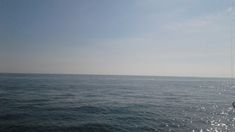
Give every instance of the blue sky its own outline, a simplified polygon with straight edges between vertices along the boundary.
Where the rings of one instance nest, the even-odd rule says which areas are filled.
[[[0,0],[0,72],[39,73],[58,73],[81,74],[113,74],[142,75],[177,76],[229,76],[230,72],[230,29],[234,30],[235,24],[231,29],[231,23],[234,23],[234,9],[235,1],[231,0],[49,0]],[[234,38],[235,30],[232,36]]]

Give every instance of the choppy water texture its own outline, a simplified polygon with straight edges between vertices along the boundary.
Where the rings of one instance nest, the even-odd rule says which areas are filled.
[[[205,78],[188,78],[166,77],[121,76],[76,75],[48,75],[26,74],[0,74],[0,132],[15,131],[24,132],[31,131],[35,132],[40,131],[64,131],[93,132],[221,132],[235,132],[235,112],[231,105],[235,98],[235,89],[228,86],[229,81],[225,79]]]

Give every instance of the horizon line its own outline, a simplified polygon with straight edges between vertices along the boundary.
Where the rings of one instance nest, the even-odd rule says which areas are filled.
[[[232,79],[235,77],[221,76],[192,76],[176,75],[154,75],[144,74],[146,75],[142,74],[128,74],[130,75],[126,74],[104,74],[88,73],[45,73],[29,72],[30,73],[24,72],[0,72],[0,74],[30,74],[47,75],[86,75],[103,76],[128,76],[145,77],[170,77],[187,78],[219,78],[228,79]]]

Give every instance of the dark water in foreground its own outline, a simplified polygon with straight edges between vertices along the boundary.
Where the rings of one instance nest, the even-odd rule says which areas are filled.
[[[27,132],[48,131],[48,132],[55,131],[102,132],[196,132],[235,132],[235,112],[230,104],[235,100],[235,88],[228,87],[228,80],[224,79],[202,78],[154,77],[120,76],[76,75],[52,75],[20,74],[0,74],[0,132],[11,131]]]

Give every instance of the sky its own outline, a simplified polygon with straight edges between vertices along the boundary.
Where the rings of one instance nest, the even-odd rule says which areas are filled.
[[[166,76],[191,76],[214,77],[222,77],[231,75],[231,56],[230,52],[231,48],[231,39],[235,37],[235,0],[0,0],[0,72],[5,73],[50,73],[73,74],[101,74],[124,75],[143,75]],[[234,47],[234,57],[235,55],[235,45]]]

